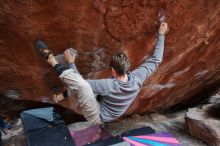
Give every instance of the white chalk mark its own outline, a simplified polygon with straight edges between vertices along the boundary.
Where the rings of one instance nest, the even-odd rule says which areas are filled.
[[[196,78],[197,79],[201,78],[203,76],[208,73],[208,70],[202,70],[204,71],[199,72],[194,75]]]
[[[8,90],[4,93],[4,97],[5,96],[12,99],[16,99],[21,95],[15,90]]]
[[[189,70],[191,68],[188,67],[186,68],[185,69],[174,73],[173,76],[176,77],[177,77],[183,74]]]
[[[164,84],[153,84],[149,85],[150,87],[150,88],[154,89],[161,90],[165,88],[171,88],[175,86],[177,84],[173,83],[168,83]]]
[[[42,96],[40,99],[42,102],[47,103],[50,101],[50,98],[45,96]]]

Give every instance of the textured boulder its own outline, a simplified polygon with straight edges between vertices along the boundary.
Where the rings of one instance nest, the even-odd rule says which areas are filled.
[[[190,136],[191,135],[207,143],[208,145],[213,146],[219,146],[220,144],[220,128],[219,130],[220,124],[219,116],[220,108],[220,104],[216,104],[218,105],[208,105],[206,108],[202,109],[195,108],[189,109],[189,110],[186,114],[186,123],[189,129]],[[218,115],[218,117],[214,116],[213,114],[215,111],[215,115]],[[212,114],[209,113],[212,112]]]
[[[49,102],[53,90],[62,90],[63,86],[52,69],[36,52],[34,45],[35,40],[40,38],[45,40],[55,53],[62,53],[66,48],[71,47],[77,48],[79,55],[76,62],[80,72],[87,78],[99,78],[108,77],[108,59],[111,54],[121,51],[126,52],[131,61],[132,69],[136,68],[141,63],[143,59],[151,54],[156,40],[156,34],[160,19],[166,19],[170,27],[170,31],[166,38],[166,45],[163,63],[159,67],[157,71],[146,81],[141,92],[133,103],[127,114],[136,113],[141,113],[169,107],[182,102],[194,100],[195,95],[204,94],[219,87],[220,81],[220,43],[220,26],[220,0],[193,0],[195,1],[183,0],[179,1],[173,0],[105,0],[67,0],[63,1],[57,0],[39,0],[31,1],[27,0],[17,1],[10,1],[2,0],[0,3],[0,42],[0,94],[13,98],[42,101],[43,102]],[[61,103],[63,106],[71,108],[71,101],[67,100]]]

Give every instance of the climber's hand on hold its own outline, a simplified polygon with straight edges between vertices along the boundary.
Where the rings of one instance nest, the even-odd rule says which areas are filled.
[[[70,49],[66,49],[64,52],[64,57],[65,59],[69,64],[74,63],[75,59],[75,55],[73,55],[70,53]]]
[[[160,25],[159,30],[159,34],[165,35],[168,31],[168,26],[166,22],[162,22]]]

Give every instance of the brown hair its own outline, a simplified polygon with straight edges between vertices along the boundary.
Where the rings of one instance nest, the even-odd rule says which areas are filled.
[[[119,54],[115,54],[111,56],[110,61],[110,67],[111,67],[115,70],[118,75],[125,75],[128,71],[130,67],[130,62],[127,56],[125,55],[127,54],[121,53],[117,53]]]

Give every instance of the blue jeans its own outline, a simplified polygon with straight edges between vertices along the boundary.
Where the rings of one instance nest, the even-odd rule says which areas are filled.
[[[0,146],[2,146],[2,135],[0,131]]]
[[[0,129],[2,129],[6,128],[6,126],[1,116],[0,117]]]
[[[3,129],[6,128],[5,124],[1,116],[0,119],[0,129]],[[0,146],[2,146],[2,137],[1,130],[0,131]]]

